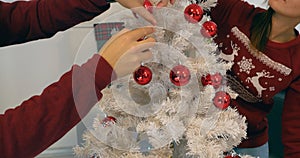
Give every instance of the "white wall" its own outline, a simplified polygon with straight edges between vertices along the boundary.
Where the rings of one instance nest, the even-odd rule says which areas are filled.
[[[50,39],[37,41],[26,44],[12,46],[8,47],[0,48],[0,75],[1,73],[0,82],[0,99],[0,110],[2,114],[5,110],[5,109],[14,107],[34,95],[40,94],[45,87],[55,81],[57,81],[62,74],[69,69],[72,62],[72,57],[71,50],[68,46],[70,40],[66,34],[60,33],[54,37]],[[69,140],[64,142],[64,146],[75,144],[75,139],[67,139]],[[76,137],[76,133],[72,132],[66,137]]]

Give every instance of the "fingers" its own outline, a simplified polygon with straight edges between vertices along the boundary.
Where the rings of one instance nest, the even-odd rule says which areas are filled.
[[[144,52],[148,52],[150,48],[152,48],[155,44],[155,42],[149,42],[151,41],[147,42],[146,41],[142,42],[138,42],[138,45],[136,45],[130,48],[125,54],[134,54]]]
[[[126,53],[119,58],[119,59],[114,66],[114,71],[116,72],[117,76],[118,77],[122,77],[126,75],[131,74],[142,64],[140,63],[147,61],[151,59],[153,55],[151,54],[153,53],[148,50],[144,51],[137,51],[130,53]]]
[[[142,40],[138,42],[140,44],[151,43],[155,44],[153,43],[157,41],[152,37],[149,37],[149,38]]]
[[[113,41],[120,36],[126,32],[131,31],[129,29],[125,28],[123,29],[117,33],[112,36],[109,40],[109,41],[106,42],[103,46],[99,52],[102,52],[102,50],[105,50],[112,42]]]
[[[169,0],[161,0],[157,5],[158,9],[159,8],[166,6],[167,6]]]
[[[153,25],[156,25],[157,23],[156,19],[154,17],[143,5],[144,0],[117,0],[121,5],[132,10],[135,16],[135,14],[137,14],[139,15],[149,22]],[[158,8],[167,6],[168,2],[170,2],[172,4],[176,3],[175,2],[175,0],[161,0],[157,5]]]
[[[136,41],[137,41],[142,38],[143,38],[148,35],[154,32],[155,31],[153,27],[141,27],[143,28],[138,28],[134,30],[124,33],[124,36],[127,36]]]
[[[152,52],[148,49],[149,50],[142,51],[144,52],[140,52],[137,54],[139,57],[139,59],[141,62],[146,61],[152,58],[153,56]]]
[[[161,0],[157,5],[158,9],[159,8],[167,6],[168,2],[170,1],[171,4],[174,4],[175,2],[175,0]]]
[[[145,20],[149,21],[152,25],[156,25],[157,23],[156,19],[154,17],[146,8],[142,7],[139,7],[135,8],[131,8],[132,11],[137,14],[144,18]]]

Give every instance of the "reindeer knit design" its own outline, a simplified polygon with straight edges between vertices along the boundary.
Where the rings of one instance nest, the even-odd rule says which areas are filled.
[[[231,42],[231,47],[233,51],[232,50],[232,54],[228,55],[229,54],[225,54],[221,52],[222,53],[218,56],[221,58],[226,61],[232,62],[233,60],[234,62],[234,57],[238,55],[238,51],[241,49],[236,45],[238,44],[233,44],[232,40]]]
[[[222,61],[233,62],[232,70],[228,72],[227,82],[233,90],[240,94],[236,99],[232,99],[231,106],[237,108],[238,111],[247,118],[248,125],[247,136],[248,138],[241,143],[238,147],[257,147],[265,144],[268,140],[268,127],[267,114],[271,110],[273,102],[272,100],[273,96],[282,91],[287,89],[283,115],[282,118],[283,128],[282,137],[283,143],[289,147],[285,150],[285,157],[289,157],[289,153],[293,157],[300,157],[300,147],[295,140],[299,140],[300,136],[300,128],[294,125],[299,124],[300,117],[300,61],[300,38],[299,34],[295,39],[285,43],[277,43],[272,41],[268,41],[264,52],[259,51],[251,45],[250,36],[250,30],[253,17],[259,13],[266,11],[260,8],[256,8],[244,1],[236,0],[218,0],[218,5],[211,10],[211,20],[215,22],[218,26],[218,36],[213,40],[218,44],[221,53],[219,55]]]
[[[269,74],[271,73],[263,71],[261,72],[256,72],[256,76],[251,77],[247,77],[246,81],[249,82],[251,82],[256,89],[257,89],[258,93],[258,97],[261,97],[262,95],[262,91],[266,90],[267,88],[264,87],[260,84],[259,79],[262,77],[270,78],[274,78],[274,76],[270,76]]]
[[[282,64],[274,62],[274,61],[265,55],[261,52],[254,48],[253,47],[248,37],[244,34],[236,27],[234,27],[233,29],[232,27],[232,31],[236,37],[238,37],[242,43],[246,46],[250,54],[251,54],[256,58],[258,59],[265,64],[271,68],[272,68],[281,73],[287,76],[288,75],[291,73],[291,69]]]

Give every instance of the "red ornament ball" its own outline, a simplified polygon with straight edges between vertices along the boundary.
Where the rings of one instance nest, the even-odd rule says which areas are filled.
[[[148,67],[144,66],[140,66],[134,73],[133,75],[134,79],[138,84],[143,85],[148,84],[152,79],[152,72]]]
[[[218,88],[219,88],[222,83],[222,79],[223,79],[222,75],[219,73],[217,73],[212,75],[208,74],[205,76],[201,77],[201,81],[203,86],[212,85],[213,85],[213,87],[217,89]]]
[[[202,76],[201,78],[201,82],[203,86],[212,85],[212,81],[211,76],[210,74],[205,75],[207,76]]]
[[[207,38],[215,36],[217,33],[217,27],[216,23],[215,23],[212,21],[207,21],[202,24],[201,33],[204,37],[209,37]]]
[[[108,116],[104,118],[101,122],[101,123],[103,126],[104,127],[110,126],[111,124],[115,124],[117,120],[115,120],[117,119],[112,116]]]
[[[182,65],[178,65],[174,67],[170,72],[170,79],[173,84],[177,86],[182,86],[186,85],[189,81],[191,77],[190,72],[188,68]]]
[[[223,158],[242,158],[240,156],[236,155],[228,155]]]
[[[213,97],[213,102],[216,107],[223,110],[227,108],[230,104],[231,98],[229,94],[223,91],[218,91],[215,95],[214,99]]]
[[[184,11],[185,18],[188,22],[195,23],[199,23],[197,22],[201,21],[202,18],[204,13],[203,9],[198,5],[196,4],[190,4],[190,5],[186,7]]]
[[[212,80],[212,86],[213,84],[214,88],[218,89],[216,88],[219,88],[222,83],[222,79],[223,79],[222,75],[219,73],[217,73],[211,76]]]
[[[144,2],[143,6],[151,13],[153,13],[153,4],[148,0],[144,0]]]

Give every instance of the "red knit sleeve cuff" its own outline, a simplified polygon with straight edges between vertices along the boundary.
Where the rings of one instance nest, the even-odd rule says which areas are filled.
[[[96,89],[101,91],[103,89],[114,80],[118,77],[115,76],[117,76],[110,64],[103,58],[98,54],[95,54],[85,65],[84,67],[91,73],[95,80],[95,87]]]
[[[98,64],[96,69],[95,80],[96,86],[100,89],[106,88],[101,86],[103,86],[103,82],[106,86],[107,85],[113,81],[116,80],[117,76],[115,72],[109,63],[103,58],[99,55],[98,54],[99,59]]]

